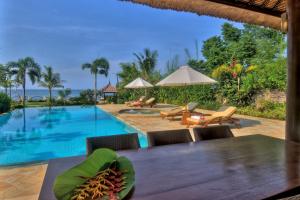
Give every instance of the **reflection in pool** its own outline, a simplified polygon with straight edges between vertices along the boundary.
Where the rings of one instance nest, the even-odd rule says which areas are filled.
[[[53,158],[83,155],[86,153],[86,137],[101,136],[138,132],[132,127],[120,121],[113,116],[94,106],[83,107],[79,106],[68,106],[69,107],[37,108],[33,108],[19,109],[0,116],[0,165],[11,165],[48,160]],[[147,141],[145,135],[139,133],[139,139],[142,147],[147,146]]]

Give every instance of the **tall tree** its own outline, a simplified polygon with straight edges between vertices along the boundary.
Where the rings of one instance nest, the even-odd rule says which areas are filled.
[[[5,92],[8,96],[8,88],[9,90],[9,95],[11,99],[11,89],[13,85],[13,81],[12,76],[13,76],[13,72],[10,66],[6,65],[1,65],[0,63],[0,86],[2,86],[5,90]]]
[[[245,24],[244,26],[243,35],[246,35],[251,38],[256,42],[256,46],[257,46],[255,55],[252,59],[252,64],[254,63],[258,65],[266,65],[278,58],[281,57],[286,57],[286,53],[285,51],[287,46],[286,39],[285,35],[282,32],[278,31],[268,28],[264,28],[252,25],[249,25]]]
[[[222,26],[222,35],[225,42],[235,42],[239,41],[240,37],[241,37],[241,30],[235,27],[231,24],[229,23],[224,23]]]
[[[122,71],[118,73],[118,75],[121,79],[121,81],[119,85],[120,88],[122,88],[127,84],[140,76],[140,71],[138,69],[137,65],[134,63],[120,63],[121,70]]]
[[[199,54],[199,47],[198,42],[196,39],[194,44],[195,51],[195,55],[193,56],[188,48],[185,48],[184,51],[186,55],[186,63],[191,67],[200,72],[208,74],[208,72],[210,72],[211,71],[207,69],[206,64],[204,60],[199,59],[200,55]]]
[[[49,99],[50,107],[52,104],[52,89],[55,88],[62,88],[63,86],[62,84],[63,82],[60,77],[60,74],[58,73],[54,73],[52,67],[50,66],[45,66],[44,68],[45,70],[41,75],[42,80],[40,80],[40,85],[43,87],[47,88],[49,93]]]
[[[208,71],[209,71],[215,68],[216,67],[221,65],[229,61],[228,56],[226,52],[226,45],[220,36],[215,36],[211,38],[210,38],[203,43],[202,52],[203,56],[206,58],[206,62],[205,64]]]
[[[150,79],[152,74],[154,73],[156,64],[157,64],[158,53],[155,49],[155,51],[151,51],[151,50],[147,48],[145,49],[144,49],[143,53],[134,53],[135,58],[136,56],[137,62],[141,71],[141,73],[144,79],[148,80]]]
[[[25,57],[27,58],[20,59],[16,62],[9,62],[7,65],[12,68],[13,74],[17,75],[16,76],[16,82],[21,85],[22,85],[23,93],[23,105],[25,108],[26,94],[26,77],[28,76],[32,84],[34,84],[38,81],[40,80],[41,73],[39,64],[35,62],[33,58],[29,57]]]
[[[166,66],[166,74],[163,75],[166,76],[172,73],[178,69],[179,67],[179,55],[176,54],[176,55],[167,61]]]
[[[86,63],[82,65],[82,69],[85,70],[85,69],[89,69],[91,74],[94,75],[94,95],[95,105],[97,102],[97,76],[98,74],[103,75],[106,77],[108,76],[109,67],[109,63],[107,59],[102,57],[102,58],[97,59],[92,62],[94,63]]]
[[[198,40],[195,40],[194,42],[195,54],[194,56],[191,54],[189,49],[187,48],[184,49],[185,54],[187,62],[186,60],[187,64],[190,60],[194,60],[198,61],[199,59],[199,55],[200,57],[199,52],[199,45]]]

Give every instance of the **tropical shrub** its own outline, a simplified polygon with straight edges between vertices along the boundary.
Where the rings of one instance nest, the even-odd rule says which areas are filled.
[[[72,91],[70,88],[66,88],[66,89],[59,90],[58,93],[58,100],[56,100],[63,103],[61,104],[66,104],[67,101],[66,101],[69,96],[71,95]]]
[[[76,100],[79,100],[80,103],[85,104],[93,104],[94,102],[94,91],[89,89],[88,90],[84,90],[80,92],[80,95],[78,99]]]
[[[251,106],[239,107],[238,109],[238,113],[241,114],[252,116],[268,118],[273,119],[277,119],[284,120],[286,115],[286,105],[282,103],[266,102],[264,102],[264,105],[259,109],[256,108],[256,106]]]
[[[207,108],[216,109],[219,107],[219,103],[215,103],[215,94],[217,87],[209,85],[195,85],[197,86],[177,87],[155,87],[151,89],[147,89],[147,97],[152,97],[156,98],[157,102],[164,103],[180,105],[184,105],[188,102],[198,102],[201,108]],[[138,99],[141,96],[145,95],[145,90],[143,89],[129,90],[131,89],[120,89],[118,95],[118,103],[123,103],[127,101],[134,100]]]
[[[274,102],[266,100],[262,98],[258,99],[257,100],[255,103],[255,106],[257,110],[262,112],[264,111],[271,110],[275,108],[275,106]]]
[[[4,113],[9,111],[11,107],[11,100],[9,96],[4,93],[0,93],[0,113]]]
[[[108,104],[109,103],[117,103],[118,102],[117,98],[119,98],[115,95],[111,96],[106,96],[105,98]]]

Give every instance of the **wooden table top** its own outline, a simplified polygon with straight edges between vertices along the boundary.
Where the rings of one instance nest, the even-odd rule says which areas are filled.
[[[119,154],[128,157],[133,163],[136,173],[136,182],[134,191],[132,193],[131,199],[170,199],[174,200],[225,199],[263,199],[289,190],[300,186],[300,144],[289,142],[261,135],[248,136],[214,140],[195,143],[171,145],[133,151],[120,151]],[[41,191],[39,200],[54,200],[55,198],[52,191],[52,187],[55,177],[62,172],[83,161],[85,157],[81,156],[60,159],[50,160]]]

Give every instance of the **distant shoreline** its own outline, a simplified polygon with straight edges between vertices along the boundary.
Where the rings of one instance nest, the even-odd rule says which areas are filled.
[[[30,98],[41,98],[48,97],[49,95],[49,93],[47,89],[27,89],[26,92],[27,99]],[[21,89],[12,89],[11,94],[13,100],[18,100],[23,94],[23,90]],[[71,97],[77,97],[79,96],[81,91],[86,90],[84,89],[72,89],[71,88],[72,92],[70,96]],[[58,91],[60,91],[60,89],[53,89],[52,94],[53,92],[52,96],[55,98],[58,97]],[[5,92],[5,90],[3,89],[1,89],[0,92]],[[9,94],[9,91],[8,92]]]

